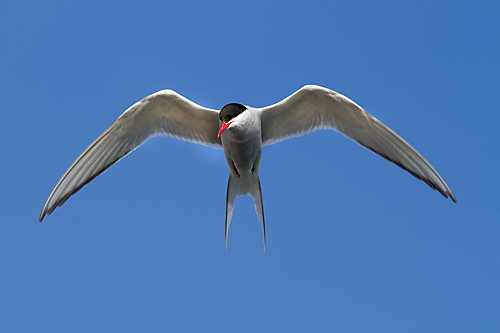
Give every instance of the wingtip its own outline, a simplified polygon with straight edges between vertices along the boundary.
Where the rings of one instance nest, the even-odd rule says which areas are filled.
[[[440,191],[442,195],[446,198],[450,198],[454,203],[457,203],[457,201],[454,195],[450,189],[445,182],[445,190],[441,191]]]
[[[263,230],[262,228],[263,234],[263,238],[264,254],[266,250],[266,237],[265,228],[265,224],[263,224]]]
[[[227,222],[227,218],[226,216],[225,231],[225,249],[227,250],[228,234],[228,227]]]

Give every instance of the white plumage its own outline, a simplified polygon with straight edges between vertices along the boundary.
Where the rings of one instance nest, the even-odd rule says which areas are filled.
[[[307,85],[278,103],[264,108],[254,108],[237,104],[228,104],[220,112],[200,106],[171,90],[164,90],[153,94],[136,103],[128,109],[78,157],[61,178],[46,201],[39,219],[41,222],[46,214],[50,215],[56,207],[63,205],[68,198],[116,162],[154,136],[164,135],[217,148],[223,148],[230,171],[226,204],[226,240],[236,197],[247,194],[252,196],[262,229],[265,247],[265,227],[262,197],[259,175],[262,147],[293,137],[303,135],[318,129],[333,129],[389,160],[425,182],[432,188],[456,202],[455,197],[443,179],[425,158],[398,135],[348,98],[327,88],[311,85]]]

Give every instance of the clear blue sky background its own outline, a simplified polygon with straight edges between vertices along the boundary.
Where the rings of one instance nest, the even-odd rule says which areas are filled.
[[[202,2],[198,1],[3,1],[0,5],[0,82],[2,161],[0,165],[0,331],[215,331],[219,332],[294,331],[435,331],[500,331],[500,213],[499,204],[500,6],[498,1],[241,1]],[[457,196],[457,205],[392,164],[334,132],[322,131],[264,148],[261,172],[268,241],[265,254],[258,220],[250,197],[237,199],[227,252],[224,247],[224,215],[228,170],[222,151],[169,138],[154,138],[89,184],[40,224],[37,217],[55,184],[75,158],[130,105],[153,92],[169,87],[203,106],[219,109],[231,101],[258,107],[273,104],[309,83],[322,85],[347,95],[410,142],[435,166]]]

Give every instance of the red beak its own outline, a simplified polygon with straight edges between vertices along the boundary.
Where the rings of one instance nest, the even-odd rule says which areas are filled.
[[[222,123],[222,124],[218,133],[217,138],[219,138],[224,131],[229,127],[232,122],[232,121],[230,122],[226,124],[227,123]]]

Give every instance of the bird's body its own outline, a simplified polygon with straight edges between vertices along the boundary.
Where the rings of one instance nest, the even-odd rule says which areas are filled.
[[[260,167],[262,152],[262,130],[260,113],[258,109],[253,108],[239,104],[232,103],[225,106],[221,111],[220,117],[222,124],[218,136],[220,136],[226,159],[230,171],[226,199],[226,225],[225,230],[227,247],[227,236],[234,208],[235,199],[239,196],[249,194],[252,196],[263,233],[264,245],[265,247],[265,227],[262,194],[259,176]]]
[[[247,111],[241,114],[237,123],[233,122],[231,126],[221,136],[222,145],[224,152],[230,171],[243,195],[248,193],[251,187],[258,178],[262,153],[262,137],[260,119],[258,111],[254,108],[246,107]]]
[[[425,182],[432,188],[456,202],[454,195],[436,170],[412,147],[394,132],[345,96],[323,87],[308,85],[276,104],[261,109],[234,103],[226,105],[220,112],[199,106],[171,90],[164,90],[153,94],[136,103],[128,109],[78,157],[58,182],[48,199],[40,216],[40,221],[57,207],[62,205],[68,198],[114,163],[141,145],[149,138],[158,135],[167,135],[180,139],[218,148],[223,148],[230,172],[228,183],[226,202],[226,239],[234,208],[235,199],[239,196],[249,194],[254,200],[256,211],[262,228],[265,246],[265,227],[262,194],[259,175],[263,146],[308,133],[318,129],[332,129],[337,131],[401,167]]]

